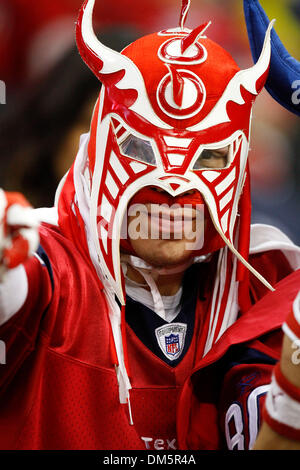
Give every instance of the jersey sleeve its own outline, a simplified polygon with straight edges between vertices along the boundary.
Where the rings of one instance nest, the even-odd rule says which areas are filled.
[[[219,410],[222,447],[229,450],[248,450],[252,448],[256,440],[262,421],[262,411],[267,391],[269,390],[273,368],[276,363],[279,359],[282,340],[281,330],[270,336],[272,348],[256,340],[250,347],[240,347],[235,350],[231,357],[227,358],[224,367],[224,380],[222,386],[219,404]]]
[[[54,288],[52,270],[47,256],[41,245],[36,254],[29,259],[15,272],[7,279],[8,283],[0,293],[0,315],[1,323],[0,330],[1,352],[2,350],[0,365],[0,389],[9,382],[26,358],[34,348],[39,334],[40,325],[43,318],[51,301]]]

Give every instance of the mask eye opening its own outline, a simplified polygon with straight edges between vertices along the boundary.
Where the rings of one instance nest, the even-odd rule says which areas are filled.
[[[195,160],[192,166],[192,171],[211,170],[222,170],[228,168],[231,164],[235,156],[233,151],[236,140],[225,146],[221,146],[217,148],[203,148],[198,156]]]
[[[151,142],[145,139],[136,136],[128,132],[123,136],[121,143],[119,141],[119,146],[120,150],[123,155],[134,159],[138,161],[146,163],[150,165],[156,166],[156,159]]]

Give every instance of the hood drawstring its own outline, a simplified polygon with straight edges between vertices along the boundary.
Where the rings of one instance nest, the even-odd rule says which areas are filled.
[[[125,357],[124,344],[122,332],[122,319],[121,310],[119,304],[115,300],[114,293],[106,291],[109,309],[109,316],[115,348],[117,363],[115,367],[116,374],[119,387],[119,399],[121,404],[127,404],[129,413],[129,421],[132,426],[133,422],[130,400],[130,391],[132,387],[129,378],[125,363]]]
[[[162,298],[151,272],[147,272],[143,269],[136,267],[135,268],[142,276],[146,282],[150,290],[153,300],[154,307],[155,313],[157,313],[161,318],[165,318],[165,309]],[[126,278],[127,270],[127,264],[124,262],[121,263],[124,275]]]
[[[123,274],[125,279],[126,293],[135,300],[140,302],[142,297],[145,305],[152,310],[166,322],[172,322],[180,310],[179,304],[182,294],[182,286],[174,296],[162,296],[157,286],[157,279],[159,275],[170,275],[185,271],[193,264],[206,262],[211,258],[211,254],[195,257],[178,266],[169,268],[159,268],[151,266],[141,259],[132,255],[121,254],[121,265]],[[128,266],[132,267],[142,276],[146,284],[135,282],[127,276]],[[146,289],[149,288],[150,292]]]
[[[121,264],[124,276],[126,277],[128,264],[129,265],[134,268],[137,272],[141,274],[149,288],[153,299],[153,308],[156,314],[162,318],[166,320],[166,312],[162,296],[158,289],[156,281],[159,275],[168,274],[174,274],[180,272],[184,272],[187,268],[193,264],[195,260],[193,258],[187,262],[173,268],[157,268],[150,265],[145,262],[141,259],[135,256],[131,255],[127,255],[121,254]]]

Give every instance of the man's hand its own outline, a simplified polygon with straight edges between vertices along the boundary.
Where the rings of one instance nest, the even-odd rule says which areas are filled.
[[[22,263],[38,248],[39,240],[39,236],[38,231],[39,223],[35,216],[34,210],[22,195],[18,193],[5,192],[0,188],[0,282],[7,270],[15,268]]]

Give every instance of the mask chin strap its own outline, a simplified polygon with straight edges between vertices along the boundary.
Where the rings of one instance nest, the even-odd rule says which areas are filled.
[[[166,315],[162,297],[157,286],[156,281],[159,275],[175,274],[180,272],[184,272],[187,268],[193,264],[194,259],[189,260],[186,262],[178,266],[169,268],[157,268],[150,265],[141,259],[135,256],[121,254],[121,262],[124,275],[126,278],[127,268],[128,264],[138,272],[139,272],[144,279],[148,286],[150,290],[153,300],[155,313],[157,313],[161,318],[166,319]]]

